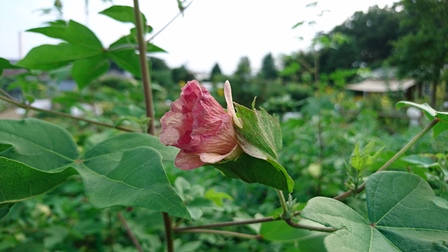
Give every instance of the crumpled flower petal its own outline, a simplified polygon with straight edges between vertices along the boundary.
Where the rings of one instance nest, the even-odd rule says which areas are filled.
[[[236,137],[236,133],[233,127],[233,117],[230,113],[230,109],[226,112],[204,87],[194,80],[187,83],[182,89],[180,98],[173,102],[171,106],[171,110],[164,115],[161,119],[162,129],[160,136],[160,140],[163,144],[177,147],[181,149],[175,160],[175,165],[182,169],[193,169],[208,163],[216,163],[221,161],[233,153],[232,152],[239,149]],[[226,93],[226,101],[228,101],[228,96]],[[234,114],[233,104],[231,102],[233,112]],[[230,93],[230,101],[232,99]]]

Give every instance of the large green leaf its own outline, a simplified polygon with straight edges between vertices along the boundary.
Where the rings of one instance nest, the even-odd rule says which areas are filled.
[[[289,176],[284,167],[274,160],[268,158],[267,160],[256,158],[246,154],[243,154],[235,160],[227,161],[210,165],[223,172],[224,175],[233,178],[237,178],[249,183],[258,183],[273,187],[277,189],[292,192],[294,187],[294,182],[290,176]]]
[[[135,19],[134,10],[131,6],[126,6],[114,5],[100,12],[99,13],[107,16],[118,21],[127,23],[127,22],[135,24]],[[141,13],[143,19],[143,23],[146,24],[146,19],[145,15]]]
[[[49,37],[61,39],[69,43],[86,49],[87,50],[95,51],[99,53],[102,51],[103,47],[100,40],[96,36],[92,31],[85,26],[75,21],[71,20],[67,23],[61,22],[56,22],[50,23],[49,22],[50,26],[30,29],[27,31],[32,32],[40,33]]]
[[[101,144],[88,151],[83,158],[85,161],[77,166],[85,185],[85,190],[92,204],[98,207],[108,207],[116,205],[131,206],[148,208],[153,210],[164,211],[172,215],[184,218],[190,218],[189,214],[181,199],[170,185],[163,168],[162,157],[154,148],[146,147],[134,147],[122,145],[122,141],[125,137],[121,136],[109,139],[105,144]]]
[[[0,158],[0,204],[16,202],[30,198],[47,192],[61,183],[68,177],[72,175],[77,174],[76,170],[72,168],[68,168],[62,171],[50,172],[38,170],[17,161],[1,157]]]
[[[369,220],[365,219],[352,209],[340,202],[330,198],[318,197],[311,199],[301,213],[302,217],[315,221],[324,225],[340,229],[325,238],[325,245],[328,251],[448,251],[448,208],[441,207],[434,203],[434,194],[428,183],[416,175],[400,172],[382,172],[370,176],[366,184],[366,196]]]
[[[169,183],[163,168],[161,152],[164,158],[164,162],[172,163],[175,155],[175,149],[161,144],[156,137],[135,133],[123,134],[100,143],[87,152],[81,159],[76,146],[70,135],[62,128],[50,123],[35,119],[27,119],[22,121],[8,120],[0,120],[0,156],[4,156],[0,164],[0,194],[5,201],[12,202],[41,194],[53,188],[67,177],[75,173],[74,167],[81,174],[90,202],[97,207],[104,207],[118,205],[141,207],[154,210],[163,211],[176,216],[189,218],[188,211],[180,198]]]
[[[57,45],[42,45],[34,48],[21,60],[16,64],[19,66],[33,69],[42,70],[49,70],[61,67],[68,64],[73,61],[87,58],[91,57],[96,56],[102,53],[101,51],[90,50],[83,47],[71,44],[64,43]]]
[[[76,173],[74,169],[69,167],[72,162],[76,159],[78,155],[77,148],[68,132],[61,128],[46,122],[34,119],[28,119],[23,121],[9,120],[0,120],[0,204],[20,201],[45,193],[51,190],[62,182],[68,177]]]
[[[75,80],[81,90],[88,85],[94,80],[100,76],[108,71],[110,66],[109,61],[104,55],[99,55],[101,56],[97,56],[85,59],[75,61],[73,65],[72,72],[73,79]]]
[[[77,159],[78,155],[77,147],[69,133],[64,129],[53,124],[41,120],[33,119],[19,120],[0,120],[0,144],[4,146],[0,155],[12,159],[16,160],[38,170],[49,172],[53,172],[63,170]]]

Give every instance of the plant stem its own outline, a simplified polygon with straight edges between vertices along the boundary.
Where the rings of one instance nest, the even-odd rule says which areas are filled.
[[[217,223],[201,225],[197,226],[179,227],[173,229],[173,231],[178,232],[195,229],[203,229],[212,228],[223,227],[241,225],[251,224],[268,222],[282,220],[281,217],[276,218],[272,217],[264,217],[266,218],[261,218],[249,220],[239,221],[233,221]]]
[[[151,90],[150,73],[149,75],[148,64],[147,51],[145,37],[144,39],[144,34],[145,34],[143,25],[142,16],[139,8],[139,4],[138,0],[134,0],[134,13],[137,32],[137,36],[139,53],[140,64],[144,91],[146,111],[146,116],[151,119],[148,124],[148,128],[147,132],[152,135],[156,134],[155,133],[154,118],[153,103],[153,99]]]
[[[188,230],[181,230],[177,232],[182,233],[205,233],[223,235],[234,236],[236,237],[250,239],[262,239],[262,236],[260,235],[253,235],[241,233],[236,232],[219,230],[203,229],[190,229]]]
[[[139,7],[139,0],[134,0],[134,10],[135,22],[137,31],[137,35],[139,54],[140,64],[144,91],[146,110],[146,115],[150,120],[148,126],[147,133],[155,136],[155,131],[153,101],[148,63],[147,53],[146,42],[144,37],[145,33],[143,25],[142,16]],[[166,239],[167,247],[167,252],[173,252],[174,250],[172,235],[172,225],[168,213],[163,212],[163,217],[165,228]]]
[[[125,228],[128,235],[132,241],[139,252],[143,252],[143,251],[137,239],[128,225],[125,219],[121,213],[122,212],[118,212],[118,217],[120,220],[122,224]]]
[[[133,130],[119,126],[112,125],[92,120],[84,118],[73,116],[72,115],[56,111],[48,110],[39,108],[24,104],[9,98],[0,95],[0,99],[16,106],[19,107],[23,108],[27,110],[32,110],[51,114],[63,117],[69,118],[75,120],[87,122],[91,124],[102,126],[102,127],[113,128],[124,131],[130,132],[134,132],[134,130]]]
[[[285,198],[283,192],[281,190],[275,189],[279,197],[280,202],[282,209],[282,218],[287,218],[288,212],[289,212],[287,207]]]
[[[433,127],[439,122],[439,118],[434,118],[430,123],[415,136],[400,150],[381,167],[375,173],[380,172],[386,169],[394,162],[411,147]],[[339,195],[334,197],[334,199],[338,200],[342,200],[354,193],[350,190],[343,193]],[[357,193],[358,193],[364,190],[366,182],[365,182],[359,186],[356,192]]]
[[[172,234],[173,229],[170,217],[169,217],[168,213],[164,212],[163,213],[162,212],[163,216],[165,230],[165,234],[167,246],[167,251],[169,252],[173,252],[174,250]]]

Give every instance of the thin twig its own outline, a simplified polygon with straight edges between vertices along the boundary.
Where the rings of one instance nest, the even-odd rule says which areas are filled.
[[[262,235],[253,235],[241,233],[236,232],[219,230],[207,229],[191,229],[187,230],[180,230],[175,232],[184,233],[205,233],[223,235],[234,236],[236,237],[250,239],[256,239],[258,240],[263,238]]]
[[[2,89],[0,89],[0,92],[4,94],[4,95],[10,99],[14,100],[14,96],[13,98],[9,93]]]
[[[121,213],[122,212],[118,212],[118,217],[120,220],[123,226],[124,226],[129,237],[132,241],[139,252],[143,252],[142,248],[139,242],[128,225],[125,219]]]
[[[337,229],[329,227],[320,227],[305,225],[293,222],[291,219],[287,219],[285,220],[288,225],[295,228],[305,229],[314,231],[325,232],[332,232],[337,231]]]
[[[381,167],[374,173],[380,172],[386,169],[394,162],[411,147],[423,136],[433,127],[439,122],[439,118],[434,118],[430,123],[415,136],[400,150]],[[334,199],[338,200],[342,200],[349,196],[353,193],[352,190],[343,193],[339,195],[334,197]],[[359,186],[356,192],[358,193],[364,190],[365,188],[366,182],[365,182]]]
[[[204,229],[222,227],[251,224],[268,222],[281,220],[281,217],[277,217],[275,218],[271,216],[271,217],[260,218],[248,220],[240,221],[233,221],[217,223],[208,224],[195,226],[179,227],[172,229],[176,232],[187,230],[196,229]]]
[[[149,43],[151,41],[158,35],[163,31],[176,19],[191,5],[192,1],[188,4],[188,5],[183,8],[183,10],[180,10],[170,21],[157,32],[151,37],[146,41]]]
[[[2,100],[19,107],[23,108],[27,110],[32,110],[51,114],[75,120],[87,122],[91,124],[102,126],[102,127],[113,128],[124,131],[129,132],[134,132],[134,130],[133,130],[119,126],[117,126],[100,122],[80,117],[72,116],[72,115],[56,111],[43,109],[24,104],[12,99],[0,95],[0,100]]]

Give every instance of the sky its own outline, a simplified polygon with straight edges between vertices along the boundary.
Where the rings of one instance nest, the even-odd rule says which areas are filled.
[[[192,0],[190,6],[164,30],[161,29],[179,13],[176,0],[140,0],[140,7],[154,30],[147,38],[160,31],[151,41],[156,45],[166,50],[168,53],[153,55],[165,60],[170,67],[177,67],[184,65],[194,72],[209,73],[216,62],[226,75],[234,72],[241,57],[245,56],[249,57],[252,69],[256,71],[261,67],[262,57],[271,52],[275,58],[300,50],[307,50],[315,33],[322,31],[327,32],[349,18],[357,11],[367,11],[370,6],[377,5],[381,8],[392,5],[396,0],[320,0],[315,7],[306,7],[312,0]],[[25,31],[29,29],[44,26],[46,22],[57,19],[56,13],[44,15],[39,10],[52,7],[54,0],[42,0],[38,1],[20,0],[11,1],[0,0],[0,57],[11,59],[18,59],[25,56],[30,49],[41,44],[56,44],[60,41]],[[124,35],[128,34],[131,24],[121,23],[98,13],[112,5],[99,0],[89,0],[87,16],[85,1],[77,0],[63,0],[63,19],[72,19],[85,25],[95,32],[105,47]],[[132,6],[133,0],[113,0],[114,4]],[[295,24],[302,21],[306,22],[297,28],[291,29]],[[315,21],[314,25],[307,24]]]

